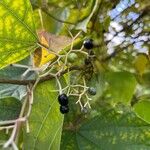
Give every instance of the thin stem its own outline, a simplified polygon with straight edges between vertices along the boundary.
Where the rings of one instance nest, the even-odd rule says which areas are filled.
[[[55,78],[57,82],[59,89],[59,94],[62,94],[62,87],[60,82],[57,76]]]
[[[13,124],[17,122],[18,119],[21,123],[22,122],[26,121],[26,118],[24,117],[14,120],[12,120],[0,121],[0,126],[5,125]]]
[[[38,11],[39,15],[42,28],[43,30],[44,28],[43,19],[41,9],[38,9]]]
[[[4,130],[7,129],[5,130],[9,129],[7,130],[14,128],[14,125],[7,125],[9,126],[4,126],[0,127],[0,130]]]
[[[14,139],[16,134],[17,128],[18,127],[18,122],[15,123],[11,136],[10,136],[9,140],[5,143],[4,146],[3,146],[4,148],[8,148],[9,147],[9,145],[12,145],[13,147],[14,148],[14,146],[12,144],[14,143],[13,141],[14,141]],[[14,149],[14,150],[16,150]]]

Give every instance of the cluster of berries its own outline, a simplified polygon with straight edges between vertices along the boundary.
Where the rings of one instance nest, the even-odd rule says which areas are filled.
[[[58,97],[58,101],[60,105],[60,112],[63,114],[65,114],[69,112],[68,100],[68,96],[64,93],[60,94]],[[86,39],[83,44],[85,46],[83,47],[89,50],[93,48],[94,47],[93,40],[91,39]],[[91,86],[88,90],[89,94],[92,95],[96,95],[96,89],[92,87]],[[74,58],[75,60],[77,56],[75,53],[71,53],[69,58],[68,58],[70,62],[73,62]],[[87,61],[89,61],[88,58]]]
[[[68,96],[67,95],[63,93],[64,94],[60,94],[58,97],[58,101],[60,105],[60,111],[63,115],[64,114],[69,112],[68,100]]]

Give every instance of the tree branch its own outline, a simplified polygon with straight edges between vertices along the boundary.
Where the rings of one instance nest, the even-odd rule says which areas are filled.
[[[10,84],[23,85],[33,84],[37,81],[35,80],[18,80],[4,79],[0,79],[0,83],[6,84]],[[76,66],[74,66],[61,72],[59,76],[61,76],[68,72],[69,70],[69,72],[75,70],[82,70],[82,67]],[[54,78],[54,76],[48,75],[46,76],[41,78],[39,82],[39,83],[50,80],[50,79]]]

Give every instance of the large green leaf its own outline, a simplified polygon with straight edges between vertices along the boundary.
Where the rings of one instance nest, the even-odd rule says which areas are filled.
[[[12,97],[8,97],[6,98],[0,99],[0,119],[1,121],[5,120],[9,120],[16,119],[18,117],[21,110],[21,102],[18,100]]]
[[[18,61],[21,60],[27,56],[35,49],[37,40],[38,39],[36,34],[35,27],[32,16],[32,9],[29,0],[15,0],[11,1],[5,0],[1,0],[0,3],[0,52],[0,57],[1,55],[0,64],[0,68],[7,66],[7,65]]]
[[[106,76],[109,85],[108,86],[109,91],[108,92],[110,95],[114,103],[121,102],[127,104],[129,104],[132,97],[134,93],[136,86],[136,80],[133,74],[132,74],[128,72],[111,72],[107,74],[107,78]]]
[[[148,100],[141,100],[141,101],[135,104],[134,106],[134,110],[138,116],[149,123],[150,123],[150,101]]]
[[[129,111],[129,112],[118,113],[117,111],[113,110],[108,110],[110,111],[103,112],[101,115],[97,116],[83,124],[80,128],[75,128],[71,125],[66,128],[66,130],[63,135],[62,141],[61,150],[114,150],[146,150],[150,149],[150,124],[147,123],[138,118],[135,114]]]
[[[9,138],[10,134],[6,134],[6,131],[2,130],[0,132],[0,149],[3,150],[4,149],[3,146],[5,143]],[[7,148],[6,150],[11,150],[11,148]]]
[[[56,84],[55,80],[50,80],[52,81],[45,82],[37,86],[37,87],[34,93],[34,103],[32,109],[31,115],[29,119],[30,131],[30,133],[28,133],[24,132],[24,149],[29,150],[42,150],[40,149],[46,150],[50,149],[51,150],[59,150],[60,144],[61,133],[63,122],[63,116],[59,111],[59,106],[57,98],[59,93],[50,91],[56,89]]]

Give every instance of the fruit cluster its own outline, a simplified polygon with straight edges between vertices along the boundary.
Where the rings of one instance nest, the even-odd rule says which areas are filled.
[[[83,45],[84,47],[87,51],[89,55],[89,57],[88,56],[85,60],[85,65],[89,65],[90,69],[91,68],[91,64],[90,66],[92,60],[92,56],[91,58],[90,56],[94,55],[93,51],[91,50],[94,48],[94,44],[93,39],[86,39],[85,41],[84,39]],[[61,93],[58,97],[58,101],[60,105],[60,112],[63,114],[65,114],[69,112],[68,100],[68,96],[65,93]],[[67,58],[69,62],[73,63],[74,61],[78,59],[78,57],[76,53],[70,53]],[[93,87],[89,87],[88,89],[88,93],[91,95],[96,95],[96,89]],[[91,70],[90,72],[92,72]]]
[[[68,99],[67,95],[63,93],[64,94],[60,94],[58,97],[58,101],[60,105],[60,111],[63,115],[64,114],[69,112]]]

